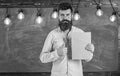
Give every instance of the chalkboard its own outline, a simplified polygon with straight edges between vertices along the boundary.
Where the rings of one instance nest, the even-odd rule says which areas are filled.
[[[117,58],[118,60],[117,55],[118,57],[117,52],[117,42],[118,44],[117,39],[117,28],[114,26],[108,25],[104,25],[102,26],[96,26],[98,27],[92,26],[93,27],[85,26],[80,28],[84,28],[85,31],[91,31],[92,35],[92,42],[95,46],[95,50],[93,58],[90,62],[86,63],[83,63],[84,67],[83,65],[84,71],[113,71],[117,70],[118,61]]]
[[[50,18],[50,17],[52,10],[51,8],[44,8],[43,12],[42,12],[44,15],[42,24],[37,24],[34,22],[36,15],[37,12],[35,8],[24,8],[25,11],[26,9],[26,14],[27,14],[24,20],[22,21],[16,19],[16,13],[15,13],[18,8],[12,8],[11,10],[13,17],[12,21],[13,21],[9,28],[8,32],[7,29],[3,23],[3,21],[1,18],[0,27],[0,72],[50,72],[51,70],[52,63],[48,63],[44,64],[40,62],[39,56],[41,52],[44,42],[44,41],[46,37],[50,31],[57,27],[58,21]],[[92,33],[92,42],[95,46],[95,50],[93,58],[90,62],[83,62],[83,67],[84,71],[116,71],[117,69],[118,63],[117,65],[118,61],[117,55],[118,57],[117,50],[117,29],[116,25],[109,22],[106,24],[106,22],[96,24],[96,17],[99,21],[101,20],[97,18],[92,11],[90,13],[86,15],[81,15],[84,16],[85,16],[82,21],[73,22],[74,26],[78,27],[87,32],[88,31]],[[1,8],[0,11],[1,11],[0,16],[1,17],[3,16],[5,9]],[[86,12],[93,10],[94,9],[91,9]],[[93,21],[91,24],[91,17]],[[107,18],[101,18],[105,20]],[[8,36],[8,41],[7,39]]]

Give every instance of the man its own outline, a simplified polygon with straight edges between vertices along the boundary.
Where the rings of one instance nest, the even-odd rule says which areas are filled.
[[[59,22],[59,27],[51,31],[48,35],[45,41],[42,51],[40,55],[40,59],[42,63],[54,62],[53,63],[51,72],[51,76],[83,76],[82,63],[82,61],[80,60],[75,60],[69,59],[68,54],[70,51],[69,47],[67,47],[68,43],[67,45],[67,38],[71,38],[71,33],[76,31],[83,32],[82,30],[74,26],[72,26],[72,20],[73,10],[70,4],[68,3],[61,3],[58,8],[58,12],[59,18],[58,16]],[[85,49],[86,53],[89,56],[84,60],[89,61],[91,60],[93,56],[94,48],[93,44],[88,44]]]

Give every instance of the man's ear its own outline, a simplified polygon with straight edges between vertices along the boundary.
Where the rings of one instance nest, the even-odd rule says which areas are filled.
[[[74,19],[74,15],[73,12],[71,16],[72,20]]]

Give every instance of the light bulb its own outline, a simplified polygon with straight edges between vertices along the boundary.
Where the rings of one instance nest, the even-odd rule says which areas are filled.
[[[96,12],[97,17],[98,16],[102,16],[103,15],[103,11],[100,9],[99,8]]]
[[[113,22],[116,20],[116,16],[115,15],[111,15],[113,16],[110,16],[110,21]]]
[[[110,15],[110,21],[113,22],[116,20],[116,12],[114,12],[113,12],[111,17]]]
[[[75,11],[74,18],[74,20],[79,20],[80,19],[80,15],[79,15],[78,11]]]
[[[100,6],[97,6],[96,16],[97,15],[98,16],[102,16],[103,15],[103,11],[102,11]]]
[[[54,9],[52,14],[52,18],[55,19],[59,16],[58,15],[57,9]]]
[[[41,16],[37,16],[36,21],[36,23],[41,24],[43,20]]]
[[[74,20],[79,20],[80,16],[77,12],[74,16]]]
[[[4,24],[8,26],[9,24],[10,26],[11,21],[12,20],[8,17],[6,17],[4,21]]]
[[[58,17],[58,13],[57,12],[53,12],[52,14],[52,18],[56,19]]]
[[[24,16],[23,12],[19,12],[18,17],[19,21],[20,20],[24,19],[25,15]]]

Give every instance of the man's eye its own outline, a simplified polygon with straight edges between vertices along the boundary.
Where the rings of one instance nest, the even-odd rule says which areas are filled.
[[[61,14],[61,16],[64,16],[64,14]]]
[[[70,14],[67,14],[68,17]]]

